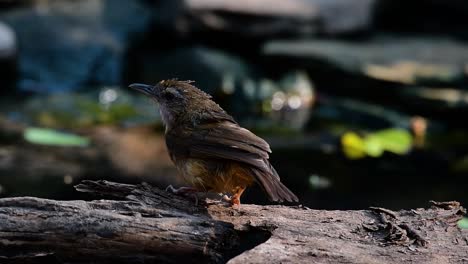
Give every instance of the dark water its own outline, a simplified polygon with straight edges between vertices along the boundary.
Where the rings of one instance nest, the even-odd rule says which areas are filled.
[[[440,201],[457,200],[465,204],[468,200],[466,193],[468,182],[465,176],[452,173],[448,173],[449,161],[443,157],[422,152],[415,151],[406,156],[400,156],[388,154],[378,159],[369,158],[357,161],[349,161],[340,153],[329,155],[312,151],[277,151],[272,156],[272,162],[282,177],[282,181],[297,193],[302,203],[313,208],[330,209],[351,209],[366,208],[370,206],[379,206],[391,208],[407,208],[426,207],[429,200],[436,200]],[[330,184],[329,188],[314,188],[310,183],[310,175],[319,175],[329,180]],[[260,200],[257,194],[258,190],[253,190],[247,193],[246,197],[256,202]]]
[[[271,156],[271,161],[277,170],[285,184],[299,196],[301,203],[311,208],[330,209],[360,209],[372,206],[380,206],[390,208],[406,208],[427,207],[429,199],[441,201],[458,200],[466,205],[468,198],[466,194],[467,178],[463,174],[450,173],[450,159],[439,154],[426,151],[414,151],[404,156],[386,154],[379,158],[368,158],[350,161],[339,151],[333,152],[328,154],[316,149],[289,149],[276,148]],[[88,175],[81,178],[74,178],[73,182],[66,184],[66,178],[39,174],[35,177],[24,177],[24,175],[9,175],[0,170],[0,183],[3,191],[2,196],[36,196],[57,199],[89,199],[100,198],[76,192],[72,186],[83,179],[103,179],[121,182],[136,183],[143,181],[165,188],[167,183],[162,183],[156,178],[129,177],[118,173],[114,174]],[[248,189],[243,197],[242,203],[252,203],[267,204],[268,200],[259,187],[255,186]],[[322,184],[311,184],[311,176],[322,180]],[[17,166],[29,166],[19,162]]]

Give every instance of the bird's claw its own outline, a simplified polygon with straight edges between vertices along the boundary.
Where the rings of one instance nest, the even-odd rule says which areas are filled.
[[[231,197],[225,194],[221,197],[222,201],[229,203],[232,207],[238,207],[239,210],[240,208],[240,201],[238,197],[234,195],[232,196]]]
[[[221,198],[221,200],[225,202],[229,202],[229,204],[232,200],[231,197],[227,196],[229,195],[224,194]]]

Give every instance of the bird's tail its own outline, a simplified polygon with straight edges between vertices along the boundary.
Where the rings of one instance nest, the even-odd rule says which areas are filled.
[[[252,170],[255,177],[260,186],[264,189],[268,196],[270,201],[279,202],[285,202],[283,201],[292,202],[297,202],[299,201],[298,197],[281,182],[279,177],[275,169],[270,165],[271,171],[265,171],[254,168]]]

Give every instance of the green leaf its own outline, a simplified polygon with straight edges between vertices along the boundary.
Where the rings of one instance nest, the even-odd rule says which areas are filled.
[[[462,219],[457,222],[459,223],[457,223],[459,228],[464,229],[468,229],[468,218],[466,217],[462,218]]]
[[[407,153],[411,149],[412,145],[412,135],[407,131],[403,129],[385,129],[368,135],[365,139],[367,141],[378,141],[382,149],[383,150],[397,154],[402,155]]]
[[[381,156],[386,151],[401,155],[406,154],[411,148],[413,143],[412,140],[412,135],[408,131],[401,129],[387,129],[368,134],[363,138],[353,132],[346,132],[341,138],[343,151],[349,159],[359,159],[368,156],[376,158]]]
[[[77,146],[84,147],[89,145],[90,141],[88,138],[72,134],[60,132],[55,130],[50,129],[36,128],[27,128],[23,134],[24,139],[29,142],[35,144],[55,146]]]
[[[384,149],[383,145],[379,138],[373,137],[368,137],[364,138],[364,147],[366,154],[372,157],[379,157],[383,154],[384,150]]]

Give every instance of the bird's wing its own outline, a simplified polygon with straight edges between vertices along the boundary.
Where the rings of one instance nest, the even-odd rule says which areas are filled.
[[[235,123],[226,121],[225,122],[204,124],[197,126],[196,132],[178,131],[169,132],[166,136],[166,140],[169,148],[173,152],[183,152],[187,156],[191,158],[205,158],[224,159],[236,161],[248,164],[267,172],[271,171],[271,166],[267,160],[271,151],[268,143],[248,130]]]

